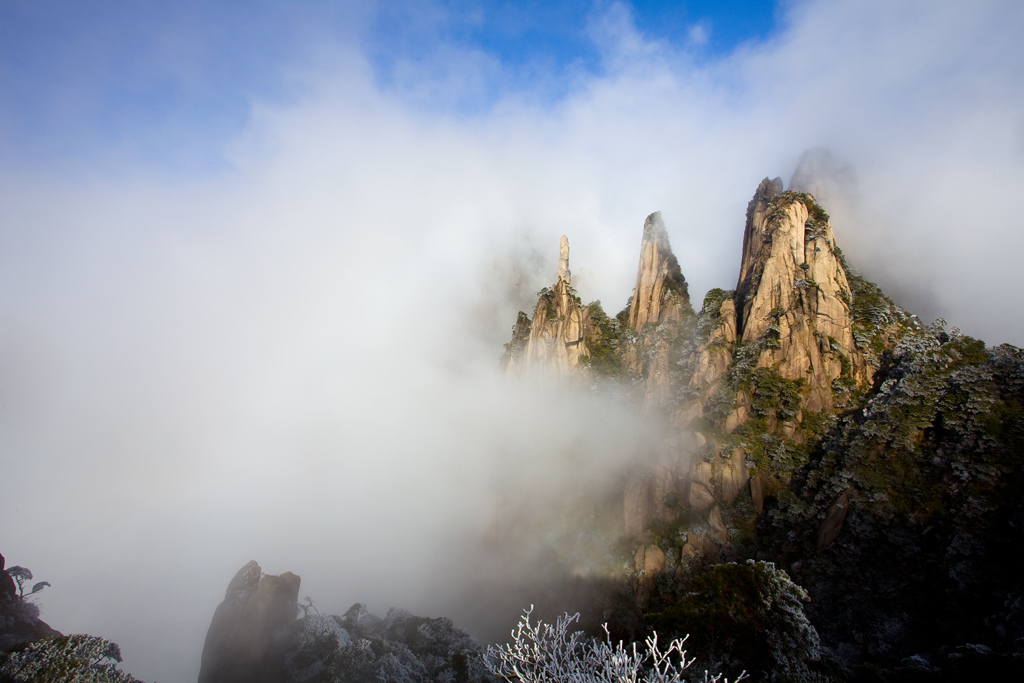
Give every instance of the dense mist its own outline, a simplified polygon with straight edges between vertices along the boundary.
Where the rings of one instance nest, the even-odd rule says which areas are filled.
[[[819,195],[850,262],[921,318],[938,317],[992,343],[1024,343],[1019,196],[1024,183],[1024,9],[1017,3],[785,2],[779,32],[717,59],[700,59],[695,47],[650,39],[635,29],[626,4],[596,5],[590,26],[601,72],[580,74],[555,102],[512,87],[480,112],[439,107],[451,88],[474,88],[475,50],[455,44],[400,83],[381,84],[357,41],[323,45],[314,61],[288,64],[303,93],[286,101],[254,101],[244,131],[223,143],[226,172],[176,178],[146,164],[93,173],[0,161],[0,552],[53,584],[41,598],[44,619],[60,631],[96,633],[120,643],[130,672],[146,680],[193,681],[209,620],[234,572],[254,558],[270,573],[294,571],[321,611],[340,613],[359,600],[379,614],[394,605],[438,615],[467,613],[458,590],[494,568],[475,554],[510,520],[521,520],[515,550],[526,566],[599,576],[615,560],[602,539],[581,540],[578,520],[542,513],[577,495],[603,501],[624,469],[658,438],[658,426],[619,401],[555,383],[509,381],[498,364],[518,309],[532,310],[538,289],[555,281],[559,235],[569,235],[574,285],[585,302],[600,299],[611,316],[624,306],[633,286],[644,217],[660,209],[697,309],[708,288],[735,286],[746,206],[761,177],[779,175]]]

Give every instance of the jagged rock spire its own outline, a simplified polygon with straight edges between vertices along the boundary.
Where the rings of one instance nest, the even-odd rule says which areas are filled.
[[[761,348],[758,366],[771,368],[787,379],[806,381],[807,391],[805,407],[814,411],[833,407],[832,383],[850,368],[856,354],[852,332],[851,300],[850,287],[835,246],[835,241],[828,217],[810,194],[781,191],[781,180],[765,180],[759,186],[748,208],[740,275],[736,290],[737,318],[737,339],[745,344],[759,344]]]
[[[567,375],[576,369],[580,362],[580,357],[589,356],[586,341],[588,312],[571,286],[571,273],[569,269],[569,245],[567,237],[563,235],[560,240],[557,282],[552,287],[541,290],[532,320],[521,312],[514,331],[513,341],[509,346],[509,353],[506,371],[511,374],[536,371],[553,371],[558,374]]]
[[[757,287],[753,279],[755,264],[763,242],[763,229],[765,221],[765,213],[771,201],[783,192],[783,181],[777,176],[773,181],[767,178],[762,180],[755,192],[754,196],[748,204],[744,234],[739,280],[736,289],[737,299],[742,300],[751,287]]]
[[[646,324],[663,322],[667,316],[677,314],[678,303],[689,308],[688,287],[677,260],[670,247],[668,236],[660,212],[654,212],[647,217],[644,227],[637,281],[629,313],[629,327],[639,330]],[[676,306],[668,306],[671,300]]]
[[[571,273],[569,269],[569,243],[566,235],[562,235],[560,241],[560,252],[558,270],[558,281],[564,280],[567,283],[571,284]]]
[[[276,635],[296,620],[300,577],[290,572],[279,575],[264,575],[259,564],[252,560],[240,569],[229,584],[224,600],[216,609],[205,640],[198,679],[199,683],[270,683],[283,679],[285,654]]]
[[[624,344],[622,366],[627,371],[643,378],[645,409],[664,406],[670,394],[670,348],[678,336],[682,321],[693,314],[689,299],[687,284],[671,247],[660,212],[654,212],[647,217],[644,226],[636,285],[631,300],[627,326],[638,333],[627,338]]]

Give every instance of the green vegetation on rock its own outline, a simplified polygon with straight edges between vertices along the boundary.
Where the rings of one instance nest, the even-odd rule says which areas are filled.
[[[621,374],[621,354],[620,343],[622,336],[622,325],[617,318],[610,318],[605,312],[600,301],[596,300],[587,305],[591,327],[588,331],[587,345],[590,355],[585,361],[591,369],[603,376],[617,376]]]
[[[828,672],[834,667],[822,659],[818,633],[804,613],[804,605],[810,598],[805,591],[771,563],[750,560],[743,564],[731,563],[719,564],[692,578],[674,602],[667,602],[648,616],[648,624],[660,633],[670,636],[690,635],[686,644],[703,665],[730,671],[746,670],[754,680],[821,681],[835,680]]]

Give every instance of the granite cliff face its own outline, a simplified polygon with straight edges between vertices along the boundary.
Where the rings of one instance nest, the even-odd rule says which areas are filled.
[[[581,358],[588,358],[587,331],[589,324],[589,310],[583,307],[579,298],[571,284],[571,273],[569,269],[569,246],[567,236],[561,236],[560,253],[557,279],[554,285],[541,290],[532,320],[521,312],[506,352],[506,369],[509,374],[522,374],[540,371],[549,371],[563,376],[568,375],[580,367]]]
[[[643,232],[636,285],[628,307],[627,331],[624,336],[622,366],[627,371],[643,379],[643,405],[649,409],[665,406],[669,400],[672,382],[674,344],[681,334],[686,323],[692,321],[694,314],[689,297],[688,286],[670,246],[667,232],[659,211],[647,216]]]
[[[628,536],[641,537],[653,522],[671,520],[683,512],[699,513],[709,531],[696,532],[689,548],[706,556],[704,537],[713,538],[719,546],[728,546],[730,525],[750,527],[752,518],[740,520],[729,512],[741,495],[750,501],[754,518],[763,511],[765,502],[786,486],[797,464],[789,453],[814,441],[830,416],[869,386],[882,349],[892,347],[903,329],[898,325],[883,339],[855,321],[853,287],[826,213],[809,194],[784,191],[781,179],[764,179],[748,205],[737,289],[709,291],[699,315],[691,307],[687,284],[672,249],[660,213],[652,213],[644,223],[636,285],[625,310],[613,321],[582,306],[569,285],[567,244],[564,236],[558,281],[551,290],[542,290],[532,322],[522,313],[514,329],[507,364],[510,373],[541,366],[568,376],[591,370],[591,354],[603,347],[621,378],[630,382],[635,399],[644,409],[664,415],[673,427],[672,433],[628,479],[624,493],[624,526]],[[905,327],[909,319],[901,310],[894,315]]]
[[[635,330],[643,330],[646,324],[677,324],[686,316],[692,314],[687,285],[675,256],[671,249],[667,232],[660,213],[656,212],[647,217],[644,226],[636,286],[629,305],[628,327]]]
[[[659,214],[645,221],[636,287],[625,309],[611,320],[592,304],[582,330],[591,362],[581,361],[568,375],[594,371],[597,356],[606,375],[617,381],[616,393],[664,420],[667,436],[633,465],[622,484],[624,560],[634,568],[628,593],[642,617],[681,634],[720,628],[705,609],[687,612],[688,600],[713,582],[714,604],[736,599],[744,608],[766,598],[717,580],[739,567],[728,562],[767,560],[780,564],[810,595],[807,614],[842,667],[819,660],[806,664],[814,676],[793,678],[788,665],[762,671],[765,680],[907,680],[955,680],[991,677],[1008,668],[1024,675],[1024,588],[1019,569],[1024,546],[1024,506],[1019,502],[1024,466],[1024,351],[1007,345],[991,349],[940,321],[926,327],[847,265],[827,214],[811,194],[784,190],[781,180],[763,180],[748,205],[737,288],[710,290],[696,315]],[[755,662],[760,655],[751,651],[736,661]],[[728,647],[741,648],[743,640],[732,635]]]
[[[640,385],[639,400],[646,410],[661,412],[670,410],[673,387],[678,381],[679,341],[689,333],[696,318],[689,300],[688,286],[672,250],[660,211],[648,216],[644,224],[636,284],[628,305],[628,315],[620,346],[622,372]],[[624,497],[624,521],[626,533],[631,536],[638,536],[652,520],[671,519],[677,513],[667,504],[679,489],[689,462],[689,454],[696,444],[689,434],[677,434],[668,438],[651,456],[651,466],[634,470],[627,482]],[[647,572],[647,564],[637,561],[637,570]],[[645,549],[642,545],[638,553],[643,553]]]
[[[862,367],[852,334],[851,292],[845,271],[837,255],[834,235],[826,214],[810,195],[781,191],[781,180],[762,182],[748,208],[740,273],[735,298],[737,306],[736,333],[739,343],[760,345],[757,366],[775,369],[785,379],[802,381],[806,387],[800,406],[812,412],[834,407],[832,383],[851,370],[853,359]]]

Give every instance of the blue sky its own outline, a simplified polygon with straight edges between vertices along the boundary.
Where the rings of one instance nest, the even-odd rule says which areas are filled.
[[[429,63],[443,50],[470,51],[499,65],[501,75],[443,104],[454,115],[480,113],[509,92],[528,93],[547,102],[563,97],[581,75],[600,75],[604,69],[591,24],[611,4],[584,0],[505,2],[279,2],[206,2],[9,0],[0,4],[0,150],[26,164],[88,166],[93,171],[141,163],[188,175],[222,169],[221,146],[246,127],[253,102],[286,102],[303,90],[290,76],[317,59],[321,49],[338,44],[356,45],[371,63],[378,82],[383,88],[400,86],[402,66]],[[697,60],[715,60],[742,43],[763,40],[775,29],[776,13],[773,1],[724,2],[643,2],[629,6],[637,29],[647,38],[689,48]]]

